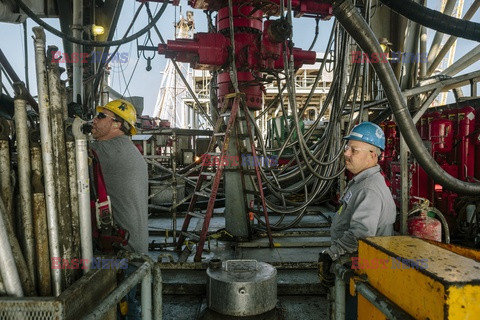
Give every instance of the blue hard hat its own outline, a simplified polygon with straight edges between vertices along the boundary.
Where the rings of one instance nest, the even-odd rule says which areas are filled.
[[[344,139],[349,140],[355,140],[364,142],[370,144],[379,148],[383,151],[385,148],[385,136],[383,130],[377,125],[373,123],[369,122],[362,122],[354,127],[348,136],[345,136]]]

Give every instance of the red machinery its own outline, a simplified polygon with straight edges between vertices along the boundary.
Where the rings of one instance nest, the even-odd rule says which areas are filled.
[[[417,129],[436,162],[450,175],[463,181],[473,181],[480,178],[480,107],[473,107],[469,105],[460,106],[454,105],[440,112],[435,111],[424,114],[417,125]],[[452,229],[456,226],[455,222],[459,215],[459,209],[455,206],[458,195],[444,188],[430,179],[427,174],[413,159],[409,166],[409,173],[408,178],[410,182],[410,205],[412,209],[417,197],[427,199],[444,214]],[[395,125],[391,121],[383,124],[386,138],[386,144],[384,160],[380,163],[383,169],[391,183],[391,188],[397,205],[399,205],[400,187],[400,166],[397,161],[398,151],[398,136]],[[415,218],[413,229],[425,228],[425,221],[420,218]],[[434,230],[438,229],[437,223]]]
[[[475,178],[479,180],[480,180],[480,165],[478,165],[478,162],[480,162],[480,108],[476,113],[477,117],[476,134],[473,135],[473,139],[475,144],[476,149],[475,154],[475,158],[477,162],[477,164],[475,167]]]
[[[246,94],[246,101],[249,108],[255,110],[261,109],[263,100],[263,72],[271,70],[282,70],[284,66],[284,52],[289,60],[293,56],[294,68],[298,68],[305,64],[314,64],[316,59],[316,53],[293,47],[287,39],[290,37],[291,27],[285,19],[270,20],[262,21],[264,15],[272,15],[277,14],[279,8],[278,1],[265,2],[234,0],[232,10],[233,16],[235,59],[239,90]],[[228,1],[222,0],[193,0],[188,2],[194,8],[212,11],[218,11],[217,18],[217,33],[196,33],[193,39],[184,39],[170,40],[165,44],[158,45],[158,52],[169,58],[174,58],[178,61],[190,63],[195,68],[214,70],[219,70],[217,79],[219,108],[223,104],[225,95],[234,92],[228,66],[230,62],[229,51],[233,48],[230,37],[230,19]],[[297,15],[312,15],[330,19],[332,12],[331,4],[312,0],[292,0],[292,7]]]
[[[458,110],[457,118],[458,124],[457,138],[458,144],[457,162],[459,171],[458,172],[459,179],[466,181],[471,181],[475,174],[475,144],[473,135],[475,130],[476,120],[476,113],[474,108],[469,105]]]

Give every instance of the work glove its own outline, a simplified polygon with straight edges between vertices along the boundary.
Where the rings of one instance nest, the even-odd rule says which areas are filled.
[[[321,285],[325,287],[325,288],[329,288],[333,286],[335,282],[335,275],[330,271],[333,261],[331,257],[326,253],[323,252],[319,254],[319,256],[318,263],[319,261],[318,269],[318,273]]]

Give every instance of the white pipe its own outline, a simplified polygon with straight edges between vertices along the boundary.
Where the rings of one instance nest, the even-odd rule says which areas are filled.
[[[5,120],[1,120],[0,127],[0,193],[3,197],[6,210],[6,215],[9,216],[9,221],[13,224],[14,218],[12,207],[12,194],[10,160],[9,135],[10,127],[9,123]],[[14,227],[12,224],[12,228]]]
[[[434,59],[434,58],[438,53],[442,44],[441,44],[444,34],[438,31],[436,31],[431,45],[430,48],[427,59],[428,61],[428,65],[430,65]],[[448,0],[446,4],[442,13],[447,15],[451,15],[455,7],[456,1],[457,0]]]
[[[21,212],[22,231],[19,235],[27,264],[30,276],[35,287],[36,284],[35,247],[33,227],[32,199],[31,184],[31,168],[30,155],[29,136],[27,122],[28,122],[26,108],[27,102],[25,97],[26,91],[24,84],[20,82],[14,83],[15,93],[14,108],[15,106],[15,122],[17,145],[18,171],[19,187],[19,196]]]
[[[73,0],[72,32],[73,38],[80,40],[82,39],[83,23],[83,0]],[[80,61],[73,63],[73,101],[80,103],[83,99],[83,71],[81,59],[77,59]],[[82,45],[73,42],[72,48],[73,54],[77,54],[80,56],[82,52]],[[79,94],[81,98],[81,101],[76,100]]]
[[[153,320],[162,320],[163,301],[162,298],[162,286],[163,288],[161,272],[160,263],[154,263],[152,267],[153,281]]]
[[[479,60],[480,60],[480,45],[478,45],[475,47],[470,51],[459,59],[454,63],[440,73],[440,74],[444,75],[453,76],[457,74]]]
[[[87,268],[83,270],[86,274],[90,269],[90,264],[93,258],[93,249],[91,224],[90,201],[89,175],[88,166],[88,149],[87,138],[81,129],[85,122],[79,118],[76,118],[73,123],[72,127],[72,131],[75,138],[76,158],[78,205],[80,224],[81,246],[82,259],[88,259],[89,262]]]
[[[33,27],[33,31],[35,35],[34,40],[36,64],[37,88],[39,103],[40,131],[44,176],[46,205],[47,209],[47,219],[49,234],[49,239],[50,253],[51,257],[56,257],[61,258],[57,212],[55,198],[55,190],[53,166],[52,153],[52,141],[50,128],[49,107],[48,90],[46,82],[47,78],[45,50],[45,34],[42,27]],[[54,296],[60,295],[62,288],[62,278],[61,269],[52,269],[53,287]]]
[[[16,266],[12,250],[7,232],[6,221],[5,213],[5,208],[3,204],[3,200],[0,195],[0,265],[0,272],[7,294],[12,296],[19,297],[23,297],[23,291],[19,275]]]
[[[30,152],[31,154],[32,181],[32,191],[33,193],[32,204],[34,231],[36,248],[36,262],[37,286],[39,296],[52,296],[51,283],[51,268],[48,242],[48,235],[47,218],[45,202],[45,196],[43,182],[41,151],[39,143],[33,141]]]
[[[141,319],[144,320],[152,320],[152,268],[150,268],[145,276],[142,280],[141,285]],[[153,267],[152,263],[150,266]]]
[[[70,206],[70,202],[65,142],[65,132],[63,118],[62,92],[58,64],[54,57],[53,53],[59,50],[54,46],[49,46],[47,55],[48,85],[49,91],[52,145],[56,193],[56,200],[58,204],[58,212],[59,234],[62,254],[62,258],[69,261],[73,258],[79,258],[73,256],[72,239],[72,222]],[[65,287],[70,286],[74,281],[74,269],[64,269],[65,279]]]
[[[335,277],[335,320],[345,320],[346,304],[346,294],[345,289],[346,291],[346,286],[345,282],[340,276],[336,274]]]

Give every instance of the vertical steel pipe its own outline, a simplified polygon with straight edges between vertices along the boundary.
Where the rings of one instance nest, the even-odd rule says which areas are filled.
[[[340,276],[336,274],[335,277],[335,320],[345,320],[346,298],[345,288],[346,286],[345,282]]]
[[[142,280],[141,285],[141,316],[142,320],[151,320],[152,318],[152,270],[153,269],[149,268],[146,275],[145,276]],[[152,264],[149,265],[152,267]]]
[[[160,263],[154,263],[152,267],[153,279],[153,319],[156,320],[161,320],[162,318],[163,303],[162,296],[162,288],[163,286],[161,272]]]
[[[408,234],[407,221],[408,216],[409,196],[409,187],[410,183],[409,179],[408,154],[409,150],[404,138],[403,135],[400,135],[400,177],[401,175],[400,188],[401,192],[400,197],[400,232],[403,236]]]
[[[73,136],[67,135],[66,149],[67,155],[67,162],[69,182],[70,194],[71,211],[72,233],[72,237],[73,257],[81,257],[81,237],[80,224],[79,207],[78,200],[77,177],[76,167],[75,148],[75,143],[73,140]]]
[[[62,110],[63,115],[63,119],[65,122],[68,118],[68,97],[67,90],[66,86],[67,82],[66,80],[60,80],[61,82],[61,87],[60,85],[61,90],[62,106],[63,112]],[[64,70],[62,69],[60,69],[60,77]]]
[[[17,145],[18,171],[19,187],[19,197],[22,223],[21,232],[19,235],[30,275],[35,287],[36,281],[35,268],[35,247],[33,229],[32,204],[31,180],[31,170],[30,155],[29,136],[27,122],[28,122],[26,108],[27,104],[26,97],[26,89],[22,82],[14,82],[15,98],[14,102],[15,108],[15,122]]]
[[[93,258],[93,249],[91,224],[90,201],[89,175],[88,162],[88,151],[87,138],[81,129],[84,123],[80,118],[76,118],[72,125],[72,131],[75,138],[75,149],[76,161],[77,183],[78,205],[81,240],[81,247],[82,259],[87,259],[90,263]],[[90,264],[83,270],[86,274],[90,269]]]
[[[79,40],[82,39],[83,25],[83,0],[73,0],[72,30],[72,34],[74,38]],[[73,64],[73,101],[79,103],[83,100],[83,71],[81,59],[79,61]],[[73,48],[73,54],[81,55],[82,51],[82,45],[73,42],[72,50]],[[78,100],[78,96],[80,96],[80,101]]]
[[[8,295],[16,297],[23,297],[23,291],[21,283],[19,274],[16,266],[15,261],[7,232],[7,224],[5,208],[3,201],[0,196],[0,216],[0,271],[5,289]]]
[[[30,152],[31,156],[32,180],[33,198],[33,220],[35,241],[36,261],[37,288],[40,296],[51,296],[52,292],[51,287],[50,260],[48,240],[48,233],[46,207],[44,190],[42,176],[42,167],[41,150],[40,146],[37,142],[31,141],[31,148]]]
[[[176,235],[177,227],[177,190],[177,182],[176,175],[177,169],[176,164],[177,162],[174,157],[171,162],[172,166],[172,187],[173,185],[172,194],[172,205],[173,203],[172,217],[173,243],[177,243],[177,233]],[[177,148],[177,140],[178,138],[175,131],[173,131],[172,140],[172,151],[175,158],[179,151]],[[151,141],[154,146],[155,137]],[[154,150],[152,150],[152,155],[154,155]]]
[[[420,79],[424,79],[426,77],[427,71],[427,29],[425,26],[421,26],[420,29],[420,57],[419,62],[420,70],[419,75]]]
[[[6,296],[7,294],[5,287],[3,283],[3,280],[0,273],[0,295],[2,296]]]
[[[2,195],[5,207],[6,207],[6,214],[9,218],[9,222],[13,223],[14,217],[12,207],[12,191],[11,180],[10,151],[9,142],[10,126],[9,122],[5,119],[1,119],[0,122],[0,194]]]
[[[59,73],[59,60],[55,59],[53,53],[59,50],[56,46],[49,46],[47,52],[47,65],[48,83],[50,102],[50,110],[53,158],[56,196],[58,207],[59,236],[61,245],[62,259],[66,259],[70,262],[72,258],[79,258],[73,256],[72,239],[72,223],[70,205],[69,189],[65,143],[65,133],[63,119],[62,91]],[[73,269],[63,269],[65,280],[65,287],[69,286],[74,282]]]
[[[40,129],[41,139],[42,156],[44,173],[45,191],[49,237],[50,253],[51,257],[61,257],[61,253],[60,249],[57,211],[55,197],[55,189],[52,150],[52,140],[50,128],[49,103],[47,80],[47,75],[45,51],[45,34],[43,28],[34,26],[33,31],[35,35],[34,39],[37,82],[39,102]],[[54,295],[57,296],[62,292],[62,274],[60,269],[52,269],[53,291]]]

